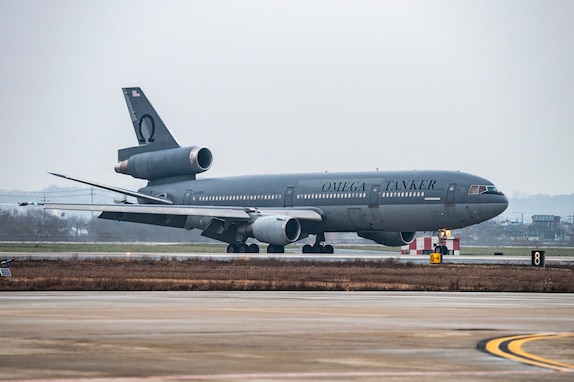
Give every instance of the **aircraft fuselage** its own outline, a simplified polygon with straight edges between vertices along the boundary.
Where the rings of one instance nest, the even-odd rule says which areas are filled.
[[[244,176],[163,182],[158,184],[151,183],[138,191],[144,194],[165,197],[177,205],[212,206],[237,206],[259,208],[314,208],[324,217],[321,223],[309,222],[303,225],[303,231],[309,233],[316,231],[333,232],[378,230],[383,231],[429,231],[445,228],[455,229],[482,222],[500,214],[507,206],[507,198],[501,193],[468,194],[472,185],[486,186],[493,184],[483,178],[465,173],[450,171],[397,171],[392,172],[334,173],[322,173]]]

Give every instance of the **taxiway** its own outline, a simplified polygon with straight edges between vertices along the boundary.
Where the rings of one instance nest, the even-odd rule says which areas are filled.
[[[299,380],[380,380],[403,381],[428,380],[447,381],[472,380],[537,381],[541,379],[569,382],[574,376],[573,370],[566,368],[560,371],[495,356],[476,349],[479,343],[492,338],[539,333],[570,333],[573,329],[574,295],[565,294],[345,292],[6,292],[0,293],[1,379],[27,381],[40,378],[45,381],[68,379],[92,381],[128,381],[151,380],[165,381],[260,380],[270,381]],[[574,336],[552,336],[523,344],[523,351],[565,365],[574,363]]]

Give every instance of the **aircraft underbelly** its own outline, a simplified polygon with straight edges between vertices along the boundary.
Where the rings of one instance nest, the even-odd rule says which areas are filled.
[[[498,205],[492,203],[487,205],[476,203],[445,204],[441,203],[428,203],[430,204],[402,205],[386,205],[381,207],[381,212],[384,222],[382,229],[388,231],[430,231],[444,228],[455,229],[464,227],[481,222],[497,215],[506,207],[502,204]]]
[[[319,207],[324,211],[325,219],[320,229],[326,232],[344,232],[362,230],[380,230],[383,222],[381,218],[380,210],[378,207],[356,206],[332,206],[328,207]]]
[[[430,231],[445,228],[458,228],[477,219],[477,211],[476,207],[471,208],[466,205],[446,205],[442,203],[430,203],[428,204],[406,204],[367,206],[338,206],[320,207],[325,213],[324,222],[320,224],[320,229],[326,232],[365,231],[377,230],[384,231]]]
[[[437,205],[428,205],[413,204],[409,205],[387,205],[381,206],[381,214],[383,218],[383,223],[380,229],[386,231],[421,231],[438,229],[437,222],[440,216],[440,208],[437,208]]]
[[[390,231],[431,231],[444,228],[455,229],[474,224],[480,221],[480,208],[474,205],[460,204],[449,205],[440,203],[423,205],[389,205],[381,207],[381,214],[383,218],[383,224],[381,230]]]

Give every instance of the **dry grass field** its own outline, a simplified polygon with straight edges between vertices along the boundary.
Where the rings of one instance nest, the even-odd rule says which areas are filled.
[[[438,265],[402,263],[396,261],[335,263],[300,261],[293,262],[274,260],[240,260],[232,261],[194,260],[177,261],[167,256],[159,260],[143,258],[118,258],[49,260],[30,260],[12,263],[11,268],[13,276],[0,278],[0,291],[11,291],[104,290],[131,290],[135,291],[166,290],[303,290],[444,291],[546,292],[574,292],[574,266],[549,267],[540,269],[516,265],[465,265],[443,264]]]

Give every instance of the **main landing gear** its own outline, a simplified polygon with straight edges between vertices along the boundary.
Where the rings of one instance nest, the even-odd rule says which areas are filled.
[[[325,237],[324,233],[319,233],[315,235],[315,243],[312,245],[304,245],[302,249],[302,253],[315,253],[334,254],[334,247],[328,244],[326,245],[320,244],[325,241]],[[228,245],[227,249],[227,253],[259,253],[260,250],[258,244],[247,244],[244,242],[236,242]],[[279,245],[269,244],[267,248],[267,253],[271,254],[274,253],[280,254],[285,253],[285,249],[284,245]]]
[[[449,249],[446,245],[446,241],[452,234],[451,235],[451,230],[445,229],[441,229],[438,233],[438,238],[439,240],[435,247],[434,251],[435,253],[439,253],[445,256],[449,254]]]
[[[328,244],[327,245],[323,245],[320,243],[325,241],[325,238],[324,233],[318,233],[320,234],[316,234],[315,242],[316,243],[312,246],[308,244],[303,246],[302,251],[302,253],[322,253],[333,254],[334,252],[334,248],[333,246]]]
[[[227,249],[227,253],[259,253],[259,246],[256,244],[251,244],[247,245],[246,243],[233,243],[228,245]]]
[[[233,243],[228,245],[227,249],[227,253],[259,253],[260,251],[258,244],[248,244],[239,242],[241,243]],[[267,253],[284,253],[284,245],[274,245],[270,244],[267,248]]]

